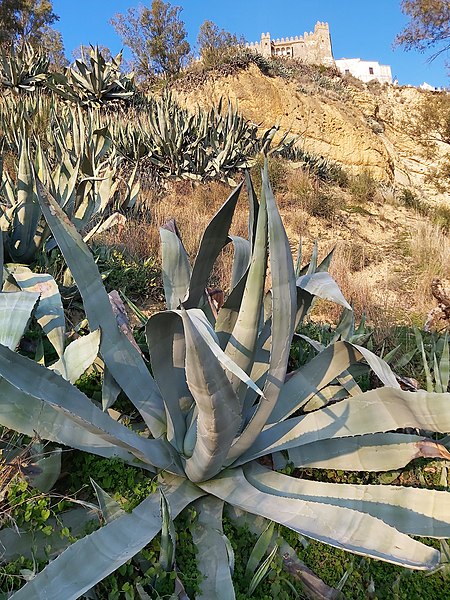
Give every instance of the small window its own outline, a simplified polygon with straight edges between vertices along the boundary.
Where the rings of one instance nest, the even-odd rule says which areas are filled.
[[[350,70],[349,69],[345,69],[345,74],[350,74]]]
[[[374,74],[374,70],[373,67],[369,67],[369,74],[373,75]]]

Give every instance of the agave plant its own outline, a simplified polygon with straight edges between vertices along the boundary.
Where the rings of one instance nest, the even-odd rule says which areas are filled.
[[[100,106],[111,101],[129,99],[135,94],[134,79],[134,73],[125,74],[121,72],[122,51],[109,61],[105,59],[98,46],[92,46],[88,57],[84,60],[77,59],[72,67],[67,68],[66,75],[54,75],[52,89],[65,98],[87,106]]]
[[[16,51],[12,46],[8,51],[2,49],[0,55],[0,86],[15,92],[26,91],[34,91],[37,86],[41,85],[47,81],[49,74],[49,59],[42,51],[33,49],[29,44],[25,43]]]
[[[98,230],[125,218],[116,212],[111,215],[106,215],[115,202],[117,208],[125,208],[134,204],[139,191],[139,182],[135,182],[136,168],[124,184],[125,194],[116,194],[120,183],[119,168],[121,160],[111,147],[112,143],[105,127],[100,127],[95,115],[83,116],[80,110],[71,109],[60,118],[52,114],[53,130],[53,146],[43,149],[44,142],[37,141],[35,153],[24,131],[19,137],[19,155],[16,174],[10,175],[6,169],[0,172],[0,200],[3,213],[0,219],[0,227],[3,232],[6,251],[11,261],[29,264],[35,260],[38,252],[50,238],[50,230],[45,225],[37,198],[35,178],[36,174],[44,183],[66,214],[74,223],[79,231],[83,232],[87,241]]]
[[[198,598],[234,599],[228,542],[223,534],[222,516],[225,505],[275,521],[301,534],[349,551],[415,569],[432,569],[439,563],[439,552],[409,536],[450,537],[448,492],[383,485],[346,485],[309,481],[270,470],[270,457],[285,453],[295,466],[370,471],[399,468],[418,456],[450,457],[445,447],[431,438],[434,432],[450,431],[449,394],[402,391],[388,365],[363,347],[341,340],[329,346],[303,367],[288,374],[291,339],[316,295],[334,298],[349,308],[331,277],[322,272],[296,276],[288,240],[265,171],[259,203],[248,178],[249,235],[247,240],[228,235],[241,187],[235,190],[206,228],[192,268],[177,232],[162,229],[164,286],[168,309],[151,317],[146,327],[153,377],[140,354],[119,329],[91,253],[60,207],[40,185],[37,190],[41,208],[82,295],[91,330],[101,330],[100,354],[105,366],[103,411],[59,374],[14,352],[11,346],[0,346],[0,423],[11,428],[106,457],[116,457],[156,475],[173,519],[192,504],[198,516],[193,531],[199,569],[203,576]],[[76,599],[137,553],[157,535],[162,526],[159,494],[151,494],[130,513],[118,513],[105,525],[69,547],[11,597],[15,599]],[[230,295],[219,310],[213,309],[207,291],[208,276],[221,249],[231,241],[236,248]],[[113,419],[107,411],[114,399],[111,388],[122,389],[141,415],[148,432],[142,436]],[[386,386],[363,393],[347,371],[351,365],[366,361]],[[268,266],[271,280],[270,292],[266,292]],[[425,433],[405,433],[412,428]]]
[[[120,153],[134,160],[146,158],[161,172],[172,177],[196,179],[225,179],[235,172],[251,166],[255,153],[263,147],[268,146],[278,128],[274,126],[260,135],[256,125],[245,119],[230,102],[224,111],[222,100],[208,111],[199,110],[191,112],[179,105],[172,93],[165,92],[160,98],[150,98],[135,116],[139,123],[117,121],[111,124],[111,135]],[[278,144],[277,149],[284,147],[285,135]]]

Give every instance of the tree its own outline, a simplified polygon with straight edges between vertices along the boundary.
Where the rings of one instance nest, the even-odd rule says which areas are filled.
[[[45,51],[50,61],[50,67],[52,71],[59,72],[63,71],[65,67],[67,67],[69,63],[64,52],[64,46],[62,36],[60,32],[49,26],[45,25],[41,30],[40,42],[39,46]]]
[[[0,38],[2,42],[12,43],[19,42],[27,42],[34,46],[41,44],[41,37],[45,31],[45,27],[51,25],[60,18],[53,11],[52,1],[48,0],[1,0],[0,5]]]
[[[0,5],[0,43],[10,43],[19,30],[19,11],[23,4],[23,0],[1,0]]]
[[[28,42],[33,46],[40,45],[42,34],[46,27],[51,25],[60,18],[53,12],[52,2],[49,0],[23,0],[21,9],[18,14],[19,27],[18,34],[21,42]]]
[[[219,28],[215,23],[209,20],[205,20],[200,27],[199,33],[197,39],[197,43],[203,64],[207,68],[211,68],[216,67],[223,63],[229,55],[233,52],[235,48],[243,44],[244,42],[242,37],[238,39],[236,35]]]
[[[52,1],[48,0],[0,0],[0,44],[19,44],[28,43],[36,49],[41,49],[48,54],[52,70],[58,71],[62,69],[68,64],[64,52],[64,47],[61,33],[50,26],[60,18],[53,11]]]
[[[450,4],[449,0],[402,0],[401,7],[403,13],[411,18],[410,19],[404,30],[398,35],[395,41],[396,45],[404,46],[406,50],[416,49],[422,52],[432,47],[437,46],[439,47],[438,51],[430,58],[433,59],[441,53],[450,47]]]
[[[116,14],[110,21],[125,45],[131,49],[134,61],[134,67],[137,75],[144,79],[149,79],[154,73],[169,76],[176,75],[181,69],[190,51],[190,46],[186,38],[186,32],[184,23],[179,16],[182,8],[173,6],[160,0],[153,0],[150,9],[146,7],[129,8],[126,14]]]

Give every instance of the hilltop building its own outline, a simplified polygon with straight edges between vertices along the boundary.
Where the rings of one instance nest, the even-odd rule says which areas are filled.
[[[262,34],[260,42],[247,44],[248,48],[252,49],[266,57],[277,56],[281,56],[299,59],[308,64],[322,64],[328,66],[334,66],[331,41],[328,23],[321,22],[317,22],[313,32],[305,32],[303,36],[297,36],[288,38],[272,39],[269,33]]]
[[[388,65],[382,65],[376,61],[365,61],[358,58],[350,59],[344,59],[335,60],[336,66],[342,74],[350,74],[366,83],[373,80],[377,80],[381,83],[387,83],[392,84],[392,78],[391,67]]]
[[[390,65],[382,65],[376,61],[365,61],[358,58],[335,60],[333,56],[331,39],[328,22],[317,22],[313,32],[305,32],[303,36],[297,36],[288,38],[272,39],[269,33],[262,34],[259,42],[249,43],[247,47],[266,57],[279,56],[298,59],[307,64],[318,64],[328,66],[335,66],[343,73],[349,73],[365,82],[376,80],[382,83],[393,83]]]

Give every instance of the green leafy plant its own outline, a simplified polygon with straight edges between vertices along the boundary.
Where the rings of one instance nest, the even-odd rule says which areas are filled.
[[[300,369],[288,373],[290,346],[295,331],[317,295],[349,307],[330,275],[313,266],[305,274],[295,272],[289,243],[264,169],[260,203],[247,179],[250,212],[248,240],[228,235],[241,186],[233,192],[205,230],[193,267],[175,230],[162,229],[164,286],[168,310],[152,316],[145,326],[153,376],[138,351],[119,329],[93,258],[74,227],[45,189],[37,185],[40,206],[79,288],[91,330],[101,330],[100,354],[105,370],[103,411],[57,373],[13,352],[14,345],[0,346],[0,422],[25,434],[35,430],[40,437],[106,457],[118,457],[128,464],[138,465],[157,477],[173,519],[191,505],[198,514],[192,532],[202,579],[198,598],[234,598],[227,539],[223,536],[222,515],[225,505],[280,523],[301,534],[357,554],[369,556],[414,569],[431,569],[439,565],[439,552],[409,536],[450,537],[450,524],[447,492],[383,485],[352,485],[324,483],[278,473],[258,462],[263,456],[304,468],[380,471],[399,468],[418,456],[448,456],[446,448],[427,435],[406,433],[405,427],[429,433],[450,431],[449,394],[403,391],[386,363],[361,346],[340,340],[329,346]],[[63,584],[66,598],[77,598],[144,548],[163,527],[159,494],[151,494],[130,513],[116,514],[107,524],[72,545],[13,596],[14,600],[25,598],[59,598]],[[222,307],[215,306],[206,290],[209,275],[220,250],[231,241],[235,250],[231,292]],[[121,388],[142,416],[148,435],[141,435],[112,418],[107,412]],[[349,370],[362,361],[371,367],[386,387],[362,392]],[[267,266],[271,272],[271,290],[266,293]]]
[[[157,279],[159,275],[159,270],[154,259],[150,258],[146,260],[138,260],[130,256],[124,251],[100,245],[93,246],[93,253],[97,260],[98,267],[104,278],[105,286],[108,291],[114,290],[118,290],[131,299],[144,299],[149,297],[157,284]]]

